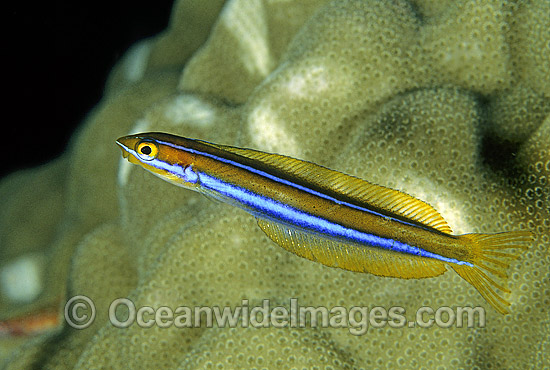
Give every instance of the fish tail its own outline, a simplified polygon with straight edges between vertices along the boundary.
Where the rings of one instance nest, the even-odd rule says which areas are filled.
[[[508,276],[506,271],[512,260],[518,259],[520,249],[527,249],[534,237],[533,233],[526,231],[514,231],[494,234],[468,234],[460,236],[470,242],[472,259],[470,261],[474,266],[452,264],[451,267],[455,272],[469,283],[473,285],[484,298],[488,302],[501,314],[505,314],[509,313],[510,302],[503,297],[502,294],[512,292],[505,286]],[[510,249],[516,249],[516,251],[510,251]]]

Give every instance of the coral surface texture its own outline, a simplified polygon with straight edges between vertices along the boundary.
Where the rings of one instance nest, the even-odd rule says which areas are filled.
[[[0,340],[0,365],[8,369],[452,369],[541,369],[550,367],[550,1],[463,0],[459,1],[395,0],[180,0],[175,2],[169,27],[161,34],[134,44],[111,71],[102,101],[90,112],[62,157],[41,167],[12,174],[0,182],[0,310],[3,321],[48,311],[56,313],[59,324],[42,334]],[[532,230],[536,239],[510,266],[506,283],[511,314],[499,315],[472,286],[450,271],[436,278],[405,280],[344,271],[297,257],[272,243],[246,212],[167,183],[122,159],[114,140],[129,133],[155,131],[293,156],[411,194],[437,208],[456,234]],[[81,295],[94,302],[95,318],[87,328],[73,328],[93,312],[82,304],[65,305],[69,299]],[[312,308],[296,325],[280,317],[298,306]],[[475,309],[473,326],[458,319],[462,307]],[[239,314],[235,322],[218,320],[224,307]],[[406,324],[391,314],[402,310]],[[65,317],[73,314],[72,327]]]

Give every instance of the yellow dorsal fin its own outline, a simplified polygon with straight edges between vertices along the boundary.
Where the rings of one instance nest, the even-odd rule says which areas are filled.
[[[400,216],[405,219],[412,220],[445,233],[452,233],[451,228],[439,213],[428,204],[409,195],[393,189],[370,183],[362,179],[329,169],[313,163],[277,154],[271,154],[249,149],[244,149],[221,145],[204,143],[225,151],[260,162],[264,165],[285,172],[299,180],[312,184],[322,189],[335,191],[353,200],[360,205],[377,209]]]
[[[283,248],[301,257],[329,266],[357,272],[367,272],[379,276],[406,278],[422,278],[433,277],[443,274],[447,269],[442,261],[361,245],[335,240],[306,231],[269,220],[257,219],[258,225],[270,239]]]

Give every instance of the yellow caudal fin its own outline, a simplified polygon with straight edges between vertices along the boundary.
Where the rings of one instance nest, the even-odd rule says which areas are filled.
[[[452,269],[468,282],[473,285],[484,298],[488,302],[501,314],[505,314],[509,313],[510,302],[502,297],[502,293],[510,293],[510,290],[505,286],[507,277],[506,271],[509,266],[511,261],[518,258],[518,254],[508,250],[515,248],[527,249],[530,243],[533,239],[533,234],[528,231],[516,231],[493,234],[468,234],[460,236],[471,241],[473,256],[472,262],[474,266],[459,265],[451,264]]]

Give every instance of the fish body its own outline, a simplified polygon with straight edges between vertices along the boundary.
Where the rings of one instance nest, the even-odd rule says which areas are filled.
[[[56,306],[30,314],[1,321],[0,322],[0,339],[4,338],[27,337],[37,335],[57,329],[60,325],[60,321],[58,307]]]
[[[505,279],[510,260],[518,257],[509,249],[526,248],[533,235],[528,230],[493,234],[476,234],[452,235],[451,229],[438,212],[426,203],[402,192],[381,186],[305,161],[285,156],[206,142],[162,133],[144,133],[124,137],[117,140],[125,158],[169,182],[193,190],[243,209],[256,217],[260,228],[278,245],[302,257],[330,266],[358,272],[366,272],[381,276],[405,278],[422,278],[438,276],[446,271],[449,266],[475,287],[488,302],[501,313],[507,313],[509,304],[498,292],[509,293],[508,289],[494,279]]]

